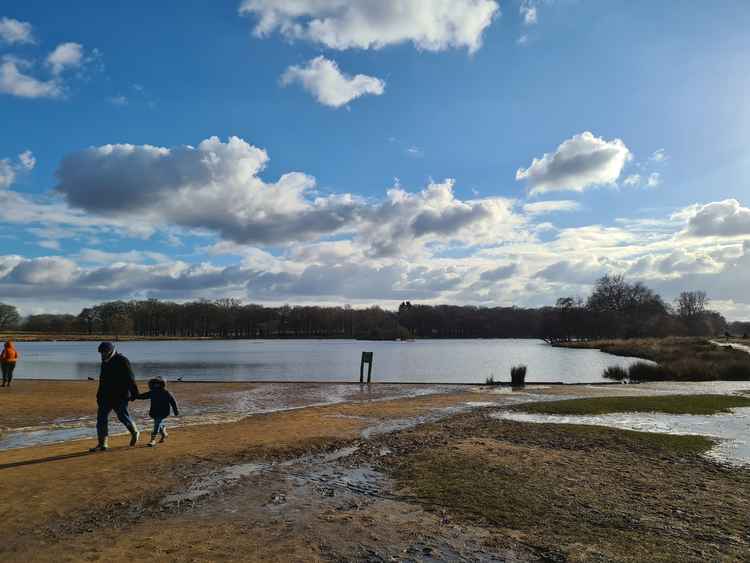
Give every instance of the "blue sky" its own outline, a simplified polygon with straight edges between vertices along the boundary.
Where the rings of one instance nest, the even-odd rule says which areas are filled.
[[[0,12],[0,227],[0,300],[17,304],[25,312],[72,310],[101,299],[155,297],[178,300],[230,296],[253,302],[391,304],[403,301],[542,306],[562,295],[586,295],[595,277],[609,271],[645,281],[672,299],[680,289],[707,289],[716,307],[732,318],[750,318],[750,299],[743,288],[750,280],[749,148],[750,6],[740,1],[663,3],[568,0],[387,0],[378,4],[334,0],[124,3],[78,2],[74,11],[60,2],[5,2]]]

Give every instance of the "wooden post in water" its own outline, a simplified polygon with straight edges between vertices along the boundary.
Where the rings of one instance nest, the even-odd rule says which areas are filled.
[[[368,364],[368,368],[367,383],[370,384],[371,382],[372,367],[373,359],[373,352],[363,352],[362,353],[360,369],[360,383],[364,383],[364,366],[366,362]]]

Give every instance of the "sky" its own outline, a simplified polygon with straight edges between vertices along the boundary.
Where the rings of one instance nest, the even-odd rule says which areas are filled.
[[[750,12],[750,4],[740,0],[661,2],[630,0],[284,0],[77,2],[74,9],[62,2],[8,0],[0,6],[0,301],[17,305],[22,313],[71,312],[104,300],[158,298],[178,301],[229,297],[262,304],[396,305],[402,301],[498,306],[544,306],[563,296],[587,296],[595,280],[608,272],[646,283],[670,302],[683,290],[706,290],[713,306],[731,320],[750,320]]]

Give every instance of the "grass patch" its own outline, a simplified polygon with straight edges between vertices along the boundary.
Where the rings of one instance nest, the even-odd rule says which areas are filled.
[[[565,400],[525,405],[520,405],[515,409],[537,414],[566,415],[596,415],[627,412],[660,412],[670,414],[682,414],[709,415],[729,412],[729,408],[750,407],[750,398],[736,395],[667,395],[648,397],[607,397]]]
[[[594,348],[613,355],[642,358],[656,362],[656,366],[640,363],[631,367],[626,378],[635,381],[668,381],[750,380],[750,354],[739,349],[717,345],[704,338],[682,337],[621,340],[607,340],[563,343],[559,346],[574,348]],[[623,373],[605,370],[604,376],[613,379],[623,379]]]
[[[393,444],[398,455],[391,458],[390,472],[406,495],[431,510],[482,526],[505,537],[511,536],[547,552],[545,560],[590,561],[690,561],[698,551],[708,560],[730,560],[747,551],[747,541],[726,542],[727,534],[742,539],[746,525],[746,502],[750,473],[720,471],[697,456],[711,448],[713,440],[699,436],[675,436],[587,426],[501,422],[473,417],[410,431],[394,439],[404,441],[403,449]]]

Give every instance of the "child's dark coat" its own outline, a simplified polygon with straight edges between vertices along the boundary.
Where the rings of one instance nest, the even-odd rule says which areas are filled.
[[[170,406],[176,417],[179,413],[175,399],[169,391],[160,387],[152,387],[149,391],[138,395],[138,399],[151,399],[149,414],[150,417],[156,419],[162,419],[170,416]]]

